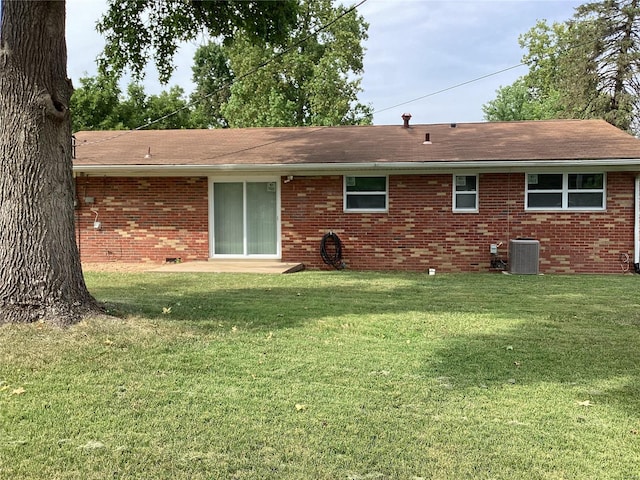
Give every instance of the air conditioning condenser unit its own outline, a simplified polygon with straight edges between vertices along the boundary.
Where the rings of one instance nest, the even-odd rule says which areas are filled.
[[[518,239],[514,240],[510,240],[509,247],[509,272],[513,274],[532,274],[537,275],[539,272],[539,256],[540,244],[538,240],[530,239]]]

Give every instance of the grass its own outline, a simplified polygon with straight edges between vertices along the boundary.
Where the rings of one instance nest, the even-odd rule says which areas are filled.
[[[348,272],[305,272],[292,275],[202,274],[86,274],[91,291],[120,319],[87,321],[64,330],[41,325],[0,327],[0,479],[395,479],[508,478],[547,479],[640,478],[640,302],[637,295],[640,276],[549,276],[381,274]]]

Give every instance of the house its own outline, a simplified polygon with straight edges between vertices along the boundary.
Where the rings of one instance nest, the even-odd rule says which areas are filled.
[[[77,240],[83,261],[157,262],[239,258],[261,258],[303,263],[309,268],[327,268],[319,254],[322,236],[333,231],[342,241],[342,260],[348,269],[425,271],[431,267],[441,272],[484,272],[504,268],[495,258],[507,260],[509,248],[522,238],[536,240],[535,262],[541,273],[619,273],[639,264],[640,140],[600,120],[580,120],[412,125],[408,115],[396,126],[361,126],[154,131],[80,132],[75,135],[74,168],[76,187]]]

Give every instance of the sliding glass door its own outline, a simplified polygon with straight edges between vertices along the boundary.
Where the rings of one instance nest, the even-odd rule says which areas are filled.
[[[212,238],[212,252],[214,256],[261,256],[273,258],[279,254],[278,227],[278,183],[274,181],[247,181],[217,182],[213,181],[212,186]]]

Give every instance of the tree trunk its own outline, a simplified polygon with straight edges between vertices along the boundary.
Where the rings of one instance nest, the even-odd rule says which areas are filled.
[[[65,1],[36,1],[2,0],[0,27],[0,323],[44,321],[60,324],[69,324],[100,310],[85,285],[75,238],[70,116],[68,106],[73,87],[66,74]]]

